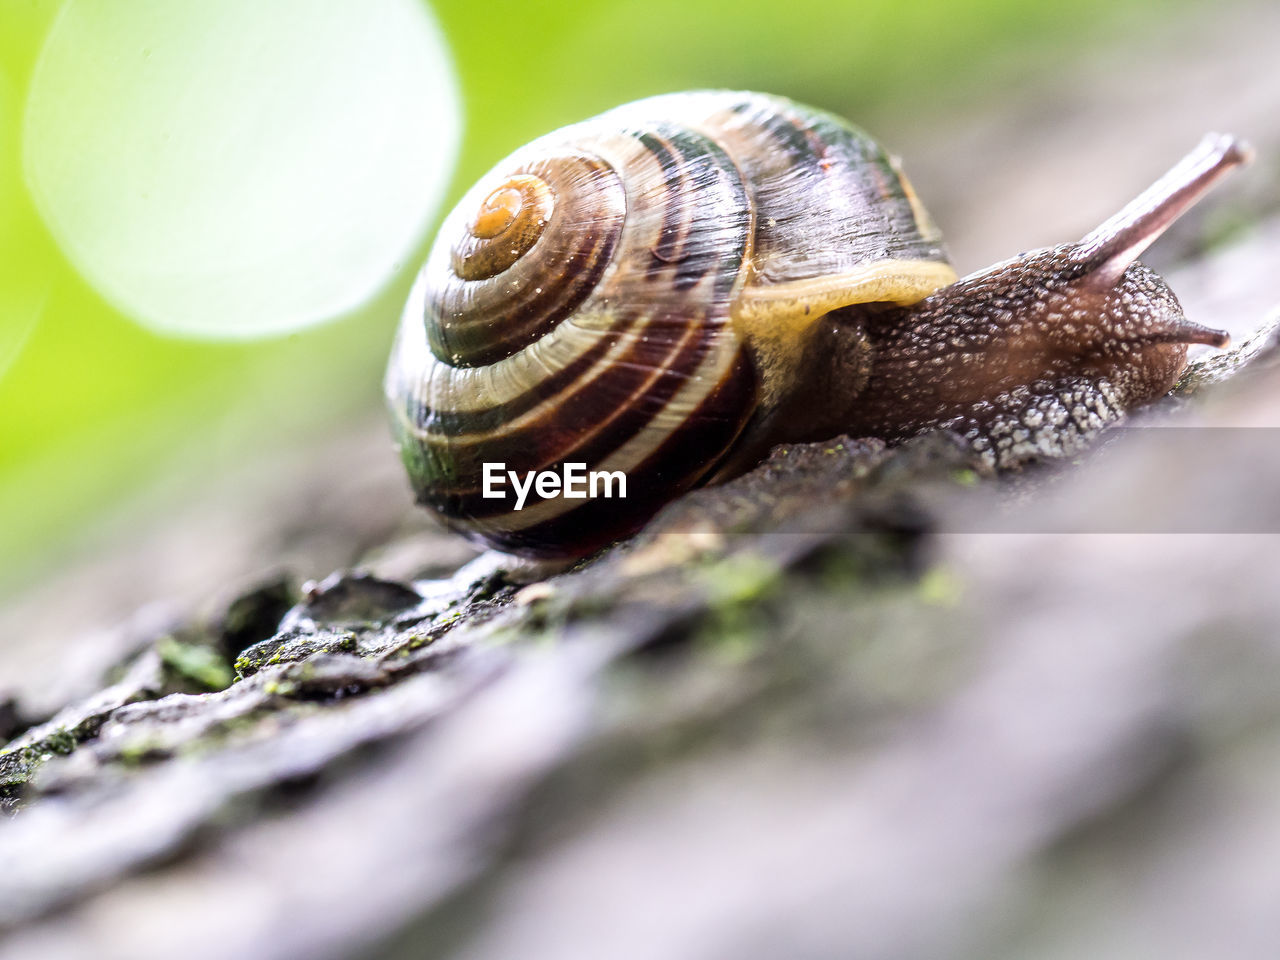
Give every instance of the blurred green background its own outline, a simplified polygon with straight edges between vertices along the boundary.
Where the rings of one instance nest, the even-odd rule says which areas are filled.
[[[1009,0],[831,3],[827,0],[630,0],[549,4],[439,0],[430,6],[449,54],[421,48],[438,61],[426,74],[412,70],[412,44],[386,60],[376,57],[379,23],[400,38],[407,0],[357,3],[371,32],[344,30],[364,60],[306,47],[315,37],[307,18],[352,4],[265,2],[239,6],[234,29],[211,33],[206,22],[224,6],[135,0],[0,0],[0,593],[73,554],[95,517],[175,468],[217,481],[218,471],[261,448],[320,433],[379,408],[381,374],[400,305],[441,212],[474,178],[509,150],[547,130],[639,96],[699,86],[742,87],[781,93],[837,111],[876,131],[902,128],[914,112],[935,116],[995,96],[1118,34],[1140,37],[1147,18],[1168,15],[1178,5],[1150,0],[1084,0],[1061,5]],[[277,121],[241,131],[250,146],[203,141],[201,112],[148,66],[153,54],[194,84],[217,124],[279,108]],[[291,263],[289,238],[324,238],[335,226],[363,258],[362,275],[343,288],[328,269],[298,277],[311,247]],[[182,193],[171,159],[202,199],[199,217],[219,216],[217,241],[185,236],[172,199]],[[317,121],[296,136],[325,136],[326,117],[341,137],[343,150],[315,152],[289,140],[294,112]],[[116,275],[134,248],[170,254],[162,268],[182,275]],[[244,282],[236,230],[246,244],[276,243]],[[312,293],[295,317],[270,314],[284,286]],[[198,322],[226,313],[228,333],[182,322],[184,296]],[[446,78],[450,59],[461,109],[460,142],[450,130],[455,92]],[[403,179],[351,178],[352,165],[375,172],[384,163]],[[152,222],[163,222],[165,243],[149,249],[139,237]],[[281,156],[296,164],[306,189],[291,195],[293,176],[272,163]],[[357,213],[366,188],[383,205],[362,222]],[[398,233],[383,251],[374,241],[381,217]],[[121,293],[130,282],[160,294],[145,302]],[[258,87],[244,64],[272,65]],[[281,182],[258,191],[259,167]],[[142,211],[143,223],[124,222],[120,210]],[[421,186],[401,182],[421,162]],[[315,202],[270,203],[284,194]]]

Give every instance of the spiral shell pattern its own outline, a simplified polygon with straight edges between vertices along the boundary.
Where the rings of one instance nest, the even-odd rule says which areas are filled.
[[[729,451],[753,413],[761,382],[733,322],[733,304],[746,284],[781,284],[892,257],[945,259],[936,232],[921,216],[894,166],[872,141],[836,119],[780,99],[751,94],[713,92],[654,97],[551,134],[516,152],[470,190],[446,220],[408,302],[387,377],[387,392],[403,457],[421,502],[442,514],[454,527],[485,544],[528,554],[579,554],[634,530],[670,499],[705,478]],[[628,478],[626,500],[530,496],[522,508],[483,495],[485,463],[522,475],[582,462],[591,471],[622,471]]]
[[[542,158],[516,169],[481,202],[478,214],[450,250],[447,274],[428,290],[427,314],[438,319],[426,327],[433,354],[455,365],[468,368],[493,363],[510,356],[545,335],[581,306],[610,262],[624,224],[625,194],[618,174],[594,157],[573,154]],[[593,185],[590,190],[574,189],[585,182]]]

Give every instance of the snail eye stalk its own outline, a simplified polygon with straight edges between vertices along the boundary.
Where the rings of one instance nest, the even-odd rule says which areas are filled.
[[[1100,283],[1107,286],[1114,285],[1125,271],[1155,239],[1192,206],[1219,180],[1234,168],[1252,161],[1253,151],[1247,144],[1229,135],[1208,134],[1192,151],[1136,198],[1080,241],[1072,252],[1075,259],[1089,266]]]

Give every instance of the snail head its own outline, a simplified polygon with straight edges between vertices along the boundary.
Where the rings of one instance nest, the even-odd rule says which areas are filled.
[[[1160,276],[1136,258],[1223,175],[1251,158],[1250,148],[1230,136],[1210,135],[1153,185],[1079,242],[1027,253],[971,275],[939,291],[915,307],[914,329],[934,329],[929,346],[941,347],[950,318],[963,317],[951,348],[966,340],[964,348],[982,354],[971,378],[954,369],[947,389],[966,392],[954,402],[980,401],[1019,384],[1077,376],[1114,383],[1125,407],[1147,403],[1169,391],[1184,366],[1189,344],[1228,345],[1228,334],[1187,320],[1173,292]],[[950,355],[946,366],[955,368],[955,357]]]

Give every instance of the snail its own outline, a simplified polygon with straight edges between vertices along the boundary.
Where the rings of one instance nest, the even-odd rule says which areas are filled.
[[[894,158],[863,132],[829,113],[763,94],[710,91],[664,95],[629,104],[538,139],[501,162],[469,191],[446,219],[408,299],[384,383],[399,448],[419,501],[473,540],[517,554],[579,556],[637,529],[673,498],[696,486],[732,478],[760,461],[772,446],[848,435],[900,440],[931,429],[953,429],[996,468],[1034,456],[1068,456],[1133,409],[1167,394],[1185,365],[1188,344],[1227,345],[1227,334],[1189,321],[1165,281],[1135,258],[1225,172],[1248,159],[1248,149],[1232,137],[1211,135],[1141,195],[1078,242],[1030,252],[958,280],[935,226]],[[584,467],[594,476],[626,478],[625,499],[571,483]]]

